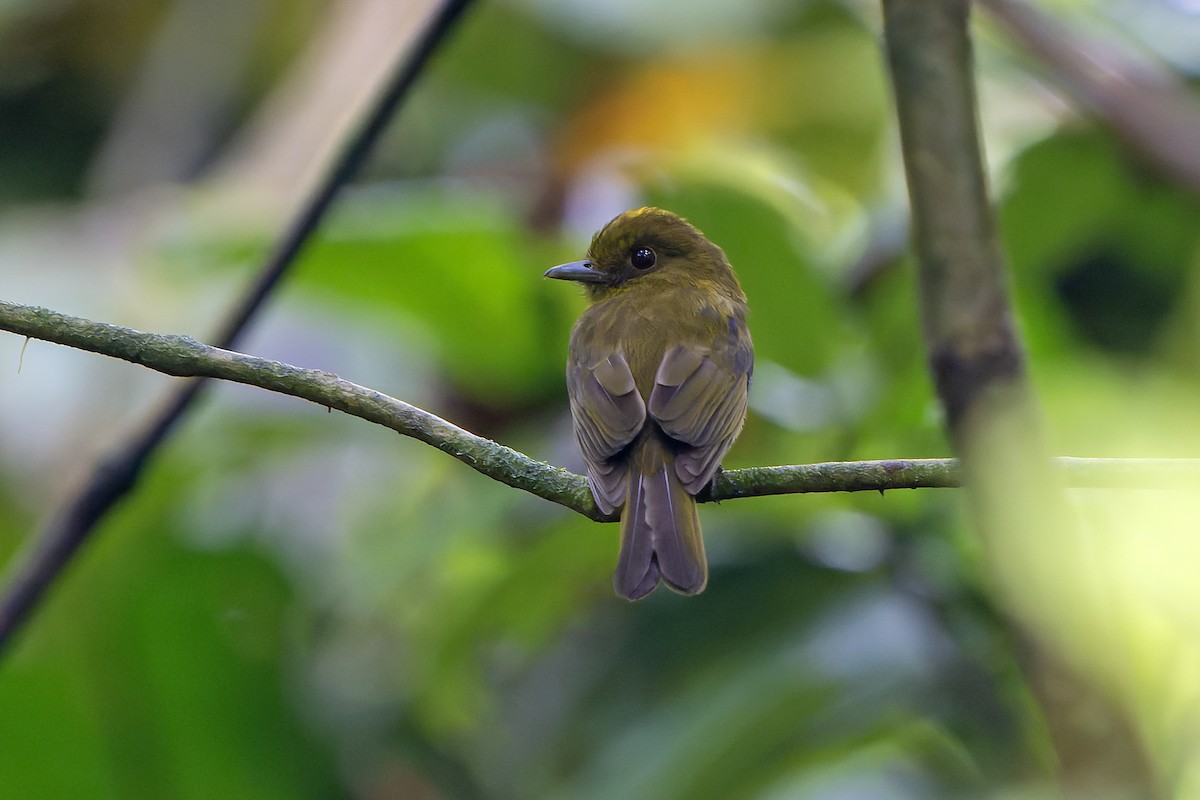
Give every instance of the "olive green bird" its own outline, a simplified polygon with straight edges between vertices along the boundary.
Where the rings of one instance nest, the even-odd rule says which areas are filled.
[[[721,460],[743,427],[753,364],[753,347],[746,323],[747,300],[723,251],[684,219],[658,208],[642,208],[616,216],[593,237],[586,260],[552,267],[545,276],[582,283],[592,303],[574,325],[569,345],[567,383],[574,428],[596,504],[608,515],[622,507],[619,556],[614,578],[616,593],[631,600],[646,596],[661,580],[678,593],[701,593],[707,582],[707,566],[694,496],[713,479]]]

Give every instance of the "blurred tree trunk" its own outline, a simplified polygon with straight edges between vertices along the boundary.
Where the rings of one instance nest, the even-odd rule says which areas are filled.
[[[1066,664],[1038,606],[1046,596],[1055,596],[1063,562],[1049,556],[1068,542],[1082,545],[1080,523],[1065,501],[1058,477],[1051,470],[1040,411],[1026,372],[1024,354],[1010,307],[1007,272],[995,232],[978,133],[967,0],[883,0],[885,32],[909,191],[922,320],[929,365],[945,414],[948,435],[962,464],[971,516],[986,552],[991,575],[1020,642],[1027,680],[1039,699],[1056,752],[1063,789],[1068,797],[1151,797],[1153,784],[1143,750],[1122,710]],[[1087,593],[1056,592],[1064,602],[1084,603]],[[1045,542],[1051,551],[1032,552]]]

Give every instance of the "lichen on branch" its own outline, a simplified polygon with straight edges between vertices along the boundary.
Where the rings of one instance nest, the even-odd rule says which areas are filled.
[[[322,370],[304,368],[206,345],[185,336],[147,333],[120,326],[78,318],[50,310],[0,301],[0,330],[128,361],[171,376],[227,380],[291,396],[372,422],[435,447],[494,480],[531,493],[599,521],[612,521],[595,506],[584,477],[535,459],[506,446],[470,432],[426,410]],[[896,459],[755,467],[719,472],[710,487],[700,495],[701,502],[781,494],[874,491],[923,488],[947,488],[961,485],[960,471],[956,459]],[[1088,486],[1194,484],[1200,474],[1200,459],[1058,459],[1069,485]]]

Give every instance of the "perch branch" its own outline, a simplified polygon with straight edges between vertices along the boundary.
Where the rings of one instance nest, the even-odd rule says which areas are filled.
[[[533,459],[510,448],[474,434],[417,407],[321,370],[308,369],[205,345],[187,337],[146,333],[110,324],[81,319],[45,309],[0,301],[0,330],[120,359],[177,377],[199,377],[226,380],[289,395],[375,423],[438,448],[490,478],[561,505],[597,521],[613,521],[596,507],[584,477]],[[722,471],[699,499],[709,501],[782,494],[958,487],[962,481],[956,459],[934,459],[898,459],[759,467]],[[1083,488],[1140,487],[1148,488],[1193,487],[1200,484],[1200,459],[1099,459],[1061,458],[1055,460],[1070,485]]]

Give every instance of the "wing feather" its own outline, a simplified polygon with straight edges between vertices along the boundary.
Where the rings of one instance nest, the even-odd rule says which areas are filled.
[[[647,406],[648,413],[668,436],[688,446],[677,454],[675,464],[676,473],[689,493],[696,494],[710,482],[726,452],[740,431],[745,417],[753,350],[747,335],[732,335],[715,347],[681,344],[668,350],[659,366]]]
[[[575,430],[585,462],[593,495],[603,511],[610,514],[624,503],[626,466],[611,459],[633,441],[644,425],[646,417],[646,406],[637,390],[633,376],[623,353],[616,351],[591,364],[573,360],[568,363],[567,376],[568,390]]]

